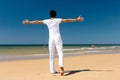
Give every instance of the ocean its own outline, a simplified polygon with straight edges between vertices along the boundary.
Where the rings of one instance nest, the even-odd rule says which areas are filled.
[[[47,44],[42,44],[40,45],[0,45],[0,61],[18,60],[25,59],[35,59],[44,58],[48,58],[49,55],[48,46]],[[65,55],[73,55],[71,56],[76,55],[84,55],[99,54],[119,54],[120,52],[120,45],[118,44],[93,44],[95,45],[89,44],[65,44],[63,47],[64,56]]]

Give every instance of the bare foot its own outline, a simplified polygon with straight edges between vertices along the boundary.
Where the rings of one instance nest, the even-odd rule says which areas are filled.
[[[50,73],[53,74],[57,74],[59,72],[53,72],[55,73]]]
[[[62,67],[60,67],[61,73],[60,71],[62,77],[64,74],[64,68]]]

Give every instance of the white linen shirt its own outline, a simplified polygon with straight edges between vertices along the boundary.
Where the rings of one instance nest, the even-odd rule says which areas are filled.
[[[61,39],[59,28],[59,24],[61,23],[62,19],[60,18],[56,18],[54,19],[47,19],[43,20],[43,23],[47,25],[49,32],[49,39],[59,39],[60,38]]]

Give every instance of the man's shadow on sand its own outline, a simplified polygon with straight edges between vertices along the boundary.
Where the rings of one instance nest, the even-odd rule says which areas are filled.
[[[75,70],[65,71],[65,76],[67,76],[72,75],[77,73],[82,72],[95,71],[99,71],[97,72],[104,71],[108,71],[106,72],[111,71],[113,70],[92,70],[88,69],[84,69],[82,70]]]

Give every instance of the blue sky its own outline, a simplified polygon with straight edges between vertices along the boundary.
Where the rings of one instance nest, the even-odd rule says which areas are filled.
[[[35,20],[41,20],[49,18],[49,12],[51,9],[55,9],[57,12],[57,17],[62,18],[75,18],[80,15],[81,17],[82,15],[85,19],[84,22],[65,23],[60,25],[61,34],[64,44],[120,44],[120,4],[119,6],[120,0],[0,0],[0,44],[47,44],[48,42],[48,30],[46,26],[47,25],[32,25],[34,24],[27,25],[23,25],[22,22],[24,19]]]

